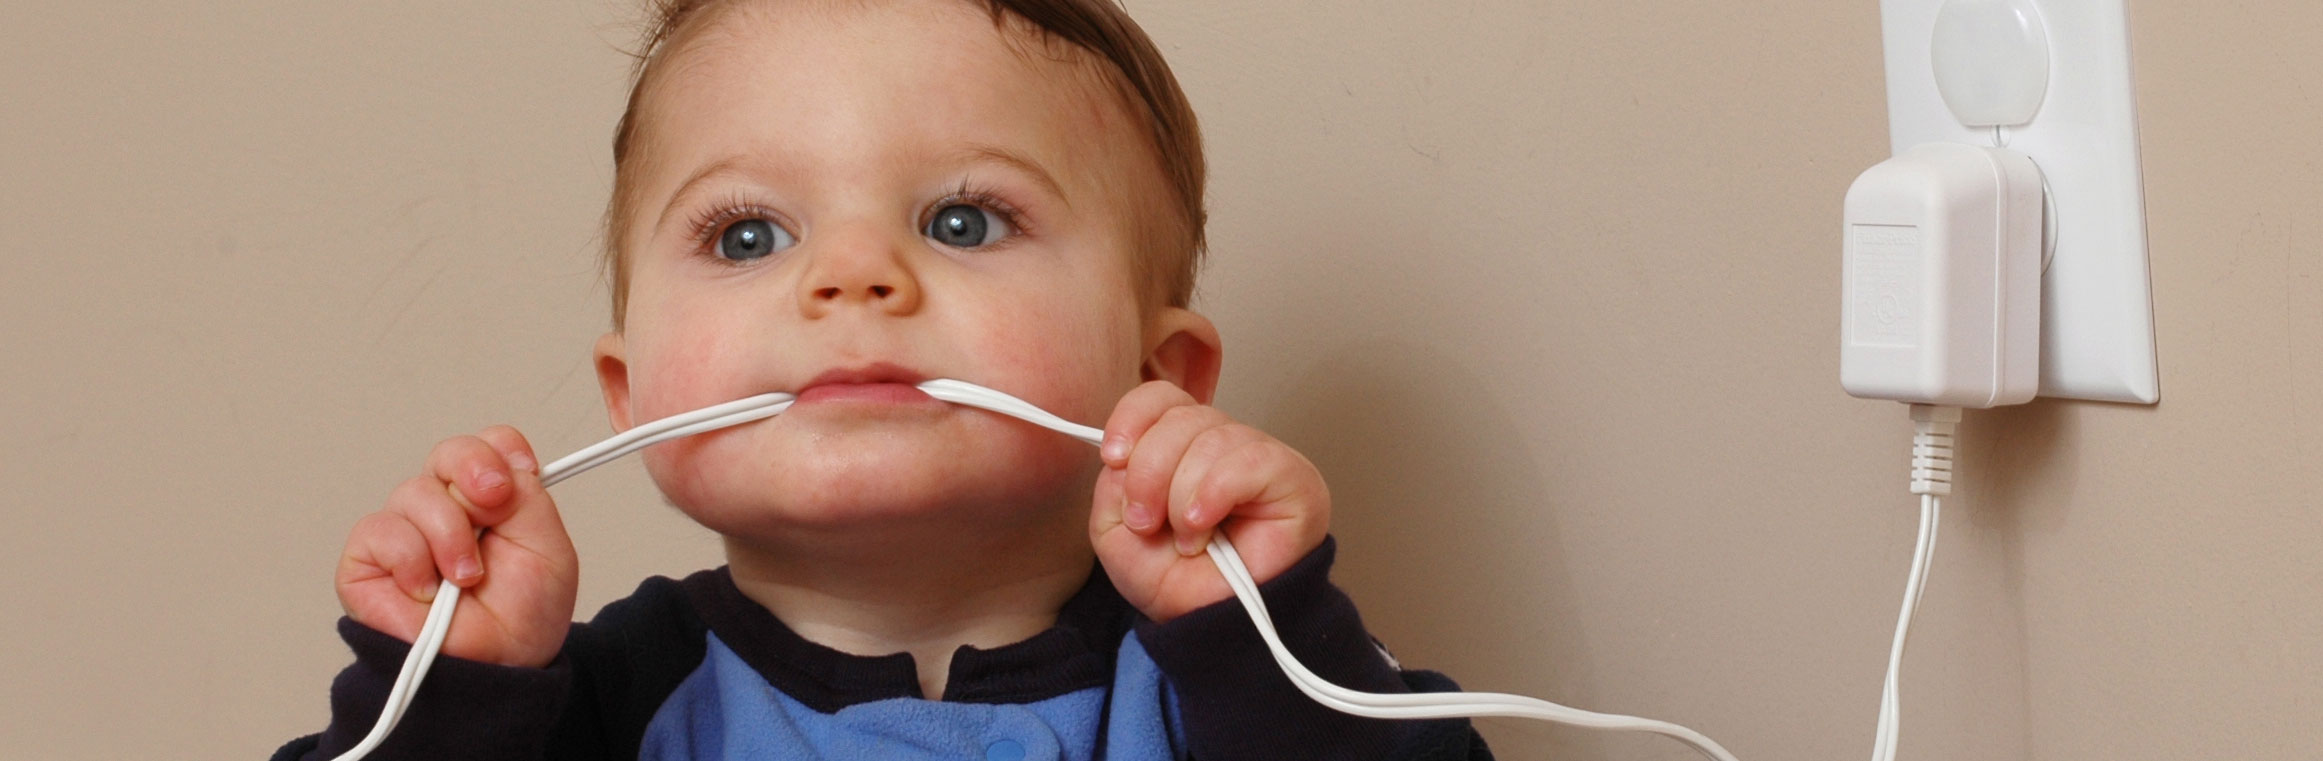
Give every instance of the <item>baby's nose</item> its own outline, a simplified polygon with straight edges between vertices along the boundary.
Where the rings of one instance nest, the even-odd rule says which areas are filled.
[[[888,236],[853,235],[824,240],[828,245],[811,252],[809,268],[802,279],[799,302],[809,318],[825,316],[835,310],[859,306],[870,307],[892,314],[907,314],[918,309],[921,296],[920,286],[906,256],[905,243]]]

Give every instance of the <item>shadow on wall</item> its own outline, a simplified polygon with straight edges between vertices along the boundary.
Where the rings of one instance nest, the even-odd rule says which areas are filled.
[[[1447,672],[1469,690],[1513,692],[1586,707],[1594,691],[1571,582],[1560,557],[1554,484],[1507,408],[1491,397],[1494,385],[1429,346],[1377,339],[1342,342],[1292,382],[1288,396],[1268,402],[1262,427],[1305,453],[1323,472],[1334,498],[1333,532],[1342,545],[1334,578],[1365,610],[1367,627],[1410,667]],[[1532,752],[1538,748],[1562,757],[1604,756],[1601,734],[1528,721],[1492,720],[1485,731]]]
[[[1997,509],[1971,511],[1977,524],[1992,523],[2004,531],[2012,550],[2027,528],[2053,532],[2064,524],[2064,498],[2074,490],[2078,470],[2070,466],[2073,419],[2069,407],[2092,403],[2040,397],[2030,404],[1966,412],[1961,428],[1959,469],[1962,491]]]
[[[1972,502],[1963,506],[1977,532],[1996,536],[2007,566],[2000,581],[2019,610],[2017,641],[2023,647],[2025,618],[2037,612],[2024,609],[2023,588],[2025,573],[2024,546],[2028,531],[2051,533],[2061,530],[2067,520],[2065,512],[2079,475],[2070,462],[2073,420],[2069,406],[2090,403],[2041,397],[2028,404],[1982,410],[1969,410],[1964,416],[1959,443],[1960,492]]]
[[[2074,416],[2071,406],[2091,403],[2040,397],[2031,403],[1985,410],[1969,410],[1964,416],[1959,439],[1960,493],[1974,501],[1964,506],[1974,532],[1994,538],[2002,553],[2004,567],[1998,582],[2016,614],[2010,640],[2014,643],[2016,663],[2020,671],[2030,665],[2028,624],[2041,611],[2031,610],[2025,596],[2027,532],[2051,534],[2062,530],[2068,518],[2066,511],[2078,479],[2078,468],[2073,467]],[[2030,673],[2015,674],[2020,684],[2029,682]]]

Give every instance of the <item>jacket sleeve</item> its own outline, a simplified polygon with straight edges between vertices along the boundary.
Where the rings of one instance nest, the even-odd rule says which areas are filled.
[[[1176,690],[1191,757],[1204,761],[1237,761],[1263,759],[1489,761],[1491,754],[1467,719],[1386,721],[1344,714],[1317,703],[1296,688],[1278,666],[1238,601],[1230,598],[1160,624],[1140,620],[1137,635]],[[1402,670],[1367,634],[1351,600],[1327,580],[1336,539],[1326,538],[1321,546],[1260,588],[1281,639],[1303,665],[1334,684],[1369,693],[1454,692],[1458,686],[1440,673]]]
[[[366,760],[391,761],[398,759],[486,760],[539,758],[564,708],[574,677],[563,655],[541,669],[502,666],[439,655],[401,720]],[[347,618],[341,618],[338,628],[357,660],[338,675],[331,689],[332,720],[322,733],[293,740],[273,754],[274,761],[328,761],[360,742],[372,729],[411,645]]]
[[[557,659],[541,670],[501,666],[439,655],[401,721],[366,761],[401,759],[635,759],[642,734],[662,701],[703,658],[703,626],[692,611],[679,581],[655,576],[642,582],[631,595],[606,605],[590,622],[571,625]],[[338,628],[357,658],[332,684],[332,722],[324,732],[293,741],[276,752],[273,761],[328,761],[359,742],[371,729],[411,645],[343,617]]]

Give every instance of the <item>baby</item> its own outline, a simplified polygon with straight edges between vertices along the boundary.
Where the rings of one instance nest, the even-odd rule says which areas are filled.
[[[658,445],[641,456],[669,503],[722,536],[728,566],[677,580],[655,577],[584,624],[573,624],[578,560],[525,437],[507,426],[447,440],[350,535],[335,578],[356,660],[334,684],[330,728],[282,748],[276,759],[330,759],[368,732],[441,578],[465,588],[441,658],[377,758],[1158,759],[1489,758],[1467,721],[1390,722],[1340,715],[1299,694],[1279,671],[1202,547],[1219,530],[1238,546],[1295,655],[1331,682],[1374,693],[1453,689],[1440,674],[1402,670],[1368,638],[1349,600],[1328,583],[1330,498],[1318,470],[1289,446],[1208,406],[1219,374],[1220,337],[1189,305],[1202,231],[1202,161],[1193,113],[1154,46],[1111,0],[662,0],[615,143],[616,178],[607,218],[615,329],[595,344],[594,365],[614,428],[769,391],[795,391],[798,402],[779,417]],[[1005,391],[1074,421],[1105,421],[1101,450],[1010,417],[933,400],[912,384],[950,377]]]

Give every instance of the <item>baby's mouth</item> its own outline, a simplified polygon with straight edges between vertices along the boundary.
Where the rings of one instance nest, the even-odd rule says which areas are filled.
[[[855,367],[833,369],[817,376],[798,391],[798,404],[845,402],[880,404],[942,404],[916,386],[926,378],[915,371],[890,363],[876,363]]]

